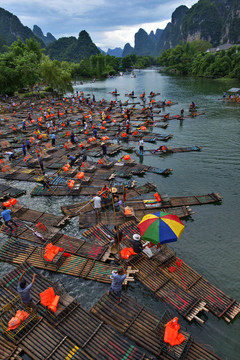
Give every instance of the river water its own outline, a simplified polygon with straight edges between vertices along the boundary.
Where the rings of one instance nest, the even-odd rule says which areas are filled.
[[[218,192],[224,197],[221,205],[208,205],[192,207],[195,213],[190,220],[184,221],[185,229],[179,241],[171,244],[171,248],[191,267],[217,287],[234,299],[240,301],[239,244],[240,222],[239,223],[240,163],[240,106],[220,101],[223,91],[239,84],[202,79],[174,77],[161,74],[154,70],[135,71],[136,78],[132,78],[130,74],[121,77],[74,86],[76,90],[91,94],[94,93],[97,100],[104,98],[108,100],[112,99],[110,92],[116,88],[121,95],[118,99],[123,101],[127,99],[124,95],[134,90],[137,95],[145,91],[147,95],[151,91],[162,93],[157,99],[174,101],[179,103],[165,110],[172,115],[179,114],[182,107],[188,113],[189,104],[193,101],[197,104],[199,111],[204,111],[204,115],[182,121],[171,120],[167,129],[154,128],[154,132],[165,134],[173,134],[173,138],[166,144],[175,147],[197,145],[202,147],[202,151],[198,152],[174,154],[163,157],[145,156],[142,163],[161,168],[171,168],[174,172],[168,177],[164,177],[154,174],[145,174],[143,178],[135,177],[138,184],[148,181],[155,183],[160,193],[166,193],[170,196],[197,195]],[[180,322],[196,340],[206,345],[224,359],[238,360],[240,356],[240,346],[239,342],[240,328],[240,317],[230,324],[218,319],[213,314],[209,313],[201,318],[205,320],[204,326],[196,322],[189,323],[179,315]],[[75,278],[65,275],[61,276],[44,271],[43,274],[54,280],[60,278],[67,290],[78,299],[82,306],[88,309],[109,289],[107,285]],[[13,185],[27,189],[27,194],[20,198],[20,202],[36,210],[40,209],[57,214],[61,214],[60,206],[64,203],[80,202],[81,198],[72,197],[48,198],[31,198],[29,194],[35,184],[13,182]],[[166,309],[170,309],[173,316],[177,315],[174,310],[162,302],[140,283],[137,281],[128,285],[127,294],[140,303],[148,307],[160,316]],[[78,237],[81,233],[78,229],[78,219],[76,218],[63,230]],[[0,276],[11,270],[12,266],[8,264],[0,263]],[[0,235],[0,245],[6,240],[5,235]],[[145,148],[153,148],[153,144],[145,143]],[[137,157],[130,155],[138,161]]]

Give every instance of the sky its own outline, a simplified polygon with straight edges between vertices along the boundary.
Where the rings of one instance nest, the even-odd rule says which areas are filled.
[[[181,5],[185,5],[191,7],[197,0],[126,0],[119,1],[113,0],[47,0],[1,0],[0,6],[18,17],[23,25],[27,26],[32,29],[34,25],[38,25],[42,30],[45,36],[47,32],[52,33],[57,39],[64,36],[73,36],[78,37],[79,32],[83,30],[87,31],[95,44],[105,51],[109,48],[122,47],[128,42],[134,47],[134,35],[141,27],[148,33],[152,30],[155,32],[157,28],[164,29],[167,24],[171,19],[171,15],[176,8]]]

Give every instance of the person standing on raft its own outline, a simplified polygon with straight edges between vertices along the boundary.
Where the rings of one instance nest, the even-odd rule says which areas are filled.
[[[94,208],[95,212],[96,220],[98,220],[98,217],[100,222],[101,218],[101,196],[100,198],[99,194],[95,194],[97,195],[93,197]]]
[[[143,155],[144,151],[144,142],[142,136],[139,141],[139,155]]]
[[[118,300],[118,304],[122,302],[121,297],[122,289],[122,285],[124,281],[126,278],[126,272],[124,268],[123,267],[119,267],[118,270],[113,271],[111,276],[112,282],[111,286],[108,292],[108,296],[109,295],[112,293],[116,295]]]
[[[29,307],[32,309],[35,314],[36,314],[37,310],[37,306],[34,302],[32,298],[30,293],[33,285],[35,281],[36,274],[33,274],[32,282],[28,285],[27,284],[25,279],[23,279],[23,277],[25,273],[25,270],[19,278],[17,286],[17,291],[19,295],[24,306]]]
[[[6,209],[6,208],[4,205],[2,208],[3,210],[1,214],[1,215],[4,220],[5,225],[11,230],[12,233],[13,231],[13,229],[11,225],[9,225],[9,221],[10,222],[17,227],[18,227],[17,223],[16,223],[12,220],[11,215],[10,216],[11,211],[10,209]]]

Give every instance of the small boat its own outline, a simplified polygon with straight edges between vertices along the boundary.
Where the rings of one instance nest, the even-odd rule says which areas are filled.
[[[152,98],[156,96],[160,95],[160,93],[156,93],[152,92],[147,96],[150,98]]]
[[[202,148],[199,146],[192,146],[188,147],[178,148],[166,147],[166,150],[156,150],[158,149],[152,150],[144,150],[144,153],[142,154],[140,154],[139,150],[137,150],[135,151],[136,155],[140,156],[143,155],[164,155],[172,153],[190,152],[193,151],[200,151]]]

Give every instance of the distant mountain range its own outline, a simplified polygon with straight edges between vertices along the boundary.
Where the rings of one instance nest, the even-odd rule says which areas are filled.
[[[48,32],[46,36],[45,37],[41,29],[41,28],[36,25],[34,25],[33,30],[33,34],[42,40],[46,46],[47,46],[53,42],[57,40],[56,39],[52,34]]]
[[[148,55],[156,57],[160,55],[163,51],[174,47],[182,41],[206,40],[214,46],[226,43],[240,43],[240,0],[200,0],[189,9],[185,6],[179,6],[172,14],[171,20],[163,30],[157,29],[155,33],[152,30],[149,34],[141,27],[135,35],[134,44],[134,48],[128,43],[122,48],[108,49],[107,54],[119,57],[134,54],[141,56],[146,56]],[[57,40],[50,32],[45,36],[40,28],[35,24],[33,30],[23,25],[17,17],[0,7],[0,52],[3,51],[3,45],[9,45],[20,37],[24,41],[30,37],[34,38],[40,42],[41,46],[46,48],[46,53],[53,59],[78,62],[85,57],[89,57],[93,54],[98,54],[103,51],[96,46],[92,41],[89,35],[85,30],[81,31],[78,38],[72,36],[61,38]]]

